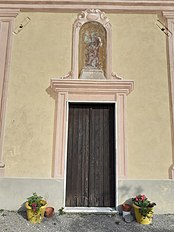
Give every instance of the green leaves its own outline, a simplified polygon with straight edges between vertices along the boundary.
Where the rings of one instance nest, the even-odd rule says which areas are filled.
[[[58,211],[59,211],[59,215],[61,215],[65,214],[64,209],[62,206]]]
[[[35,193],[32,193],[34,194],[30,197],[26,199],[28,200],[28,204],[36,214],[38,212],[41,206],[45,205],[45,201],[41,199],[43,199],[43,197],[39,196]]]
[[[142,216],[147,217],[151,218],[150,217],[152,216],[153,212],[151,207],[143,206],[139,209],[139,213],[140,212]]]
[[[137,206],[140,207],[139,210],[140,214],[145,217],[151,217],[148,215],[152,215],[153,211],[152,212],[153,207],[157,204],[153,202],[150,202],[146,196],[141,194],[138,195],[134,198],[132,198],[133,203]]]

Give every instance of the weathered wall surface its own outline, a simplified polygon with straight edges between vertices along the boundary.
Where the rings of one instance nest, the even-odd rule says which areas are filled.
[[[49,206],[53,206],[56,211],[62,207],[64,207],[64,181],[62,180],[51,179],[21,178],[0,178],[0,184],[1,188],[0,193],[0,205],[1,209],[14,210],[24,210],[24,204],[28,197],[32,195],[34,190],[39,195],[40,195],[47,200]],[[154,210],[155,214],[160,214],[173,213],[173,194],[174,182],[171,180],[124,180],[118,182],[118,205],[122,204],[127,200],[133,197],[141,192],[145,194],[149,199],[157,204]]]
[[[7,110],[4,151],[4,157],[6,165],[5,177],[51,177],[53,148],[53,139],[54,117],[55,101],[49,94],[49,90],[50,78],[63,75],[70,71],[71,65],[72,25],[77,14],[25,13],[20,13],[16,20],[16,26],[28,15],[32,20],[19,34],[14,36],[14,41],[11,73],[9,85],[8,104]],[[128,179],[168,179],[168,169],[172,162],[170,130],[169,101],[168,90],[166,48],[166,36],[159,30],[155,24],[157,17],[156,15],[120,15],[109,14],[108,16],[112,25],[113,43],[113,71],[127,79],[131,79],[135,81],[135,91],[128,96],[127,113],[127,119],[128,165]]]
[[[133,197],[134,197],[140,193],[142,193],[146,195],[150,201],[157,203],[154,209],[155,214],[165,214],[169,213],[173,214],[173,205],[174,198],[172,193],[173,193],[174,184],[173,180],[122,180],[124,181],[119,181],[118,194],[118,199],[119,205],[123,204],[126,200],[128,200]]]
[[[0,195],[0,209],[11,210],[21,210],[21,211],[25,210],[25,205],[24,205],[27,200],[28,197],[32,196],[33,192],[35,192],[40,196],[41,196],[47,201],[48,205],[48,206],[52,206],[54,207],[56,211],[61,208],[64,204],[64,184],[63,180],[47,179],[17,178],[0,178],[0,184],[1,188]]]

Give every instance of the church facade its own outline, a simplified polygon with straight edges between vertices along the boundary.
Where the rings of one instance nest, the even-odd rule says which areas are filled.
[[[173,109],[174,93],[173,84],[174,76],[173,67],[174,1],[167,3],[158,0],[154,1],[86,1],[82,2],[75,0],[68,2],[64,1],[8,1],[0,3],[0,55],[1,59],[0,84],[1,109],[0,114],[0,202],[3,209],[18,210],[28,196],[35,192],[44,197],[48,203],[58,209],[62,207],[73,212],[77,207],[80,211],[93,209],[97,211],[104,211],[117,210],[118,205],[140,193],[144,194],[157,204],[156,213],[172,213],[173,207],[172,193],[174,186],[174,163],[173,142],[174,118]]]

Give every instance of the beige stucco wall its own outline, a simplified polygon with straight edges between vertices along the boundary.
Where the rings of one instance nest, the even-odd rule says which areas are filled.
[[[19,25],[28,15],[31,19],[31,22],[18,34],[14,36],[14,41],[11,73],[9,85],[7,116],[6,122],[4,155],[6,166],[5,176],[50,177],[51,175],[53,140],[54,112],[55,100],[49,94],[48,88],[50,84],[50,78],[63,75],[70,71],[71,39],[72,24],[75,17],[70,14],[51,14],[29,13],[21,13],[16,20],[16,25]]]
[[[12,63],[9,87],[8,102],[6,122],[4,150],[4,157],[6,165],[5,177],[51,177],[52,156],[53,148],[53,138],[54,116],[55,101],[49,94],[49,88],[50,78],[63,75],[70,71],[71,63],[72,26],[77,14],[20,13],[16,20],[16,26],[28,15],[32,20],[19,34],[14,36],[14,41]],[[109,16],[112,25],[113,37],[113,71],[127,79],[131,79],[135,81],[135,91],[128,96],[127,120],[128,164],[128,178],[141,179],[168,179],[168,169],[172,162],[170,135],[169,100],[168,92],[166,50],[166,36],[159,30],[155,24],[157,15],[120,15],[109,14]]]
[[[157,19],[157,15],[149,15],[144,14],[140,15],[117,15],[110,16],[113,30],[113,69],[117,71],[118,74],[135,81],[135,90],[128,96],[127,113],[127,123],[128,161],[128,178],[137,179],[164,179],[169,177],[168,170],[172,162],[171,140],[169,102],[167,65],[166,42],[166,37],[164,33],[162,33],[156,25]]]

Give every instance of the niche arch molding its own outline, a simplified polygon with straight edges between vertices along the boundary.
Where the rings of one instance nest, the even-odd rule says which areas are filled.
[[[71,78],[74,79],[78,79],[79,77],[79,48],[80,36],[79,38],[81,28],[87,23],[94,22],[101,24],[106,31],[106,49],[107,53],[106,58],[106,72],[105,74],[107,79],[111,79],[112,77],[112,62],[111,45],[112,43],[111,36],[112,38],[111,25],[105,13],[97,9],[88,9],[86,10],[81,12],[77,17],[73,25],[73,38],[72,57],[72,67]]]

